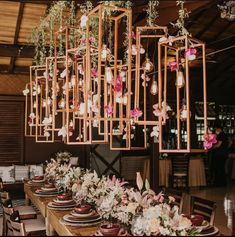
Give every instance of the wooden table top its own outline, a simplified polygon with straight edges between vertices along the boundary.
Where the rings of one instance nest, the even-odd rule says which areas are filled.
[[[26,183],[24,185],[24,189],[25,193],[27,196],[31,201],[40,211],[44,218],[47,218],[47,221],[50,226],[53,230],[49,230],[48,233],[53,233],[53,231],[57,231],[55,232],[60,236],[90,236],[94,234],[98,229],[98,225],[97,227],[84,227],[86,228],[74,227],[65,225],[60,222],[63,216],[70,213],[70,211],[59,211],[51,210],[47,208],[47,204],[55,198],[53,197],[39,197],[35,195],[34,194],[35,190],[39,188],[38,186],[36,187],[30,185]]]

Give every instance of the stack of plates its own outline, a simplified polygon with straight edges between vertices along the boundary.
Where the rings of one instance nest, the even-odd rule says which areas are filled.
[[[55,188],[47,188],[43,187],[41,188],[36,190],[35,193],[36,196],[45,197],[57,196],[58,194],[58,190]]]
[[[217,227],[209,225],[209,226],[201,231],[198,235],[199,236],[215,236],[219,234],[219,229]]]
[[[28,181],[28,184],[33,185],[40,185],[45,183],[45,178],[41,180],[37,180],[33,179]]]
[[[101,223],[101,218],[97,213],[96,211],[92,210],[87,214],[79,214],[74,211],[74,210],[69,214],[65,215],[61,221],[61,223],[65,224],[66,225],[81,227],[94,226],[95,226]]]
[[[54,199],[53,201],[48,204],[48,209],[57,210],[73,210],[76,205],[76,202],[75,201],[71,199],[72,200],[65,200],[61,201],[63,200]]]

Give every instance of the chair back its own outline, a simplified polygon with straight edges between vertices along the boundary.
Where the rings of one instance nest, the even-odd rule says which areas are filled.
[[[14,211],[11,199],[7,199],[3,204],[2,206],[3,208],[3,227],[5,230],[5,234],[8,235],[13,235],[13,232],[10,221],[10,217],[11,215]]]
[[[174,156],[172,159],[172,173],[173,175],[178,174],[186,174],[188,177],[189,165],[189,157],[190,156],[186,155],[181,157],[177,156]]]
[[[8,199],[10,199],[10,196],[8,192],[0,192],[0,204],[2,204]]]
[[[0,191],[3,191],[4,188],[2,178],[0,178]]]
[[[12,228],[14,236],[26,236],[26,233],[24,223],[21,223],[20,220],[20,216],[18,211],[14,211],[11,215],[10,217],[10,221]]]
[[[216,203],[213,201],[212,201],[205,199],[193,196],[191,196],[191,214],[195,214],[202,215],[206,221],[208,221],[213,227],[214,223],[216,208]]]
[[[179,212],[181,215],[183,208],[183,206],[185,198],[185,193],[182,192],[175,189],[171,189],[167,188],[168,189],[164,189],[164,193],[168,196],[174,197],[175,201],[171,204],[178,206],[179,208]]]

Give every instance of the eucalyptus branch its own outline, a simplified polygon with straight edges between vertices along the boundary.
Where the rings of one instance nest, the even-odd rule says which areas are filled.
[[[147,25],[152,27],[153,26],[157,26],[156,21],[159,16],[157,8],[159,5],[159,1],[155,0],[150,0],[148,3],[148,8],[146,9],[147,15]]]
[[[177,2],[176,0],[176,5],[180,7],[179,12],[179,17],[177,21],[175,22],[177,23],[171,23],[174,27],[178,28],[178,35],[190,35],[190,34],[186,28],[185,27],[185,19],[188,18],[189,18],[189,13],[190,13],[184,6],[185,0],[178,0]]]

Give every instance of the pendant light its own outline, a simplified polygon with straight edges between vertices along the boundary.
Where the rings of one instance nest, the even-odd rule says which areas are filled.
[[[177,74],[176,83],[175,82],[176,87],[181,88],[183,88],[185,85],[185,81],[184,74],[182,66],[180,66]]]
[[[151,86],[150,92],[152,95],[156,95],[158,92],[158,84],[157,83],[155,73],[153,76],[153,80]]]
[[[113,79],[113,76],[112,71],[110,67],[106,67],[105,70],[105,74],[107,83],[111,83]]]
[[[146,54],[146,58],[142,66],[143,68],[147,73],[152,71],[154,67],[153,63],[151,62],[147,55]]]

